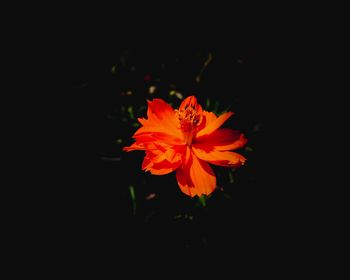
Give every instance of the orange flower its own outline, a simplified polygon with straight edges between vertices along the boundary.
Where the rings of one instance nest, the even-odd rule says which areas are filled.
[[[193,96],[188,96],[181,104],[178,110],[175,110],[168,104],[161,99],[155,99],[152,101],[148,101],[147,119],[143,118],[138,119],[142,126],[137,130],[133,136],[136,140],[131,146],[122,148],[124,151],[145,150],[146,154],[142,164],[142,170],[149,171],[155,175],[164,175],[172,172],[176,170],[176,176],[179,187],[185,194],[193,197],[196,195],[200,196],[203,194],[208,195],[213,192],[216,187],[216,177],[212,169],[208,163],[221,166],[230,167],[237,167],[245,163],[246,158],[237,153],[230,151],[243,147],[247,141],[243,134],[235,130],[224,128],[220,128],[225,121],[234,114],[231,112],[226,112],[218,117],[212,112],[208,112],[202,109],[201,105],[197,103],[197,99]]]

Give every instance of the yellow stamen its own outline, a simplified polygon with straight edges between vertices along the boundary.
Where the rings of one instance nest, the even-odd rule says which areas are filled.
[[[189,106],[184,109],[180,110],[174,110],[176,111],[176,115],[179,121],[178,128],[180,128],[182,131],[184,135],[184,139],[187,145],[191,145],[194,136],[195,136],[196,132],[196,128],[200,121],[201,116],[197,113],[197,110],[190,106]]]

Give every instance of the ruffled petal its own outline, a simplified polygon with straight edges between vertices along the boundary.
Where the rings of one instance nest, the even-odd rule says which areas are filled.
[[[203,111],[203,118],[201,126],[199,126],[198,131],[196,137],[199,137],[205,135],[210,134],[222,126],[224,122],[234,114],[233,112],[227,112],[223,114],[218,117],[215,116],[215,114],[211,112]]]
[[[180,188],[182,192],[189,196],[194,197],[195,195],[200,196],[203,194],[208,195],[214,191],[216,187],[216,177],[211,167],[205,162],[199,159],[193,154],[188,147],[187,155],[188,159],[183,166],[177,169],[176,177]]]
[[[246,159],[245,157],[237,153],[228,151],[219,151],[212,149],[214,150],[204,150],[193,145],[192,149],[195,155],[202,160],[203,160],[215,165],[230,167],[237,167],[242,165],[245,163]]]
[[[123,147],[123,151],[124,151],[128,152],[136,150],[145,150],[144,144],[141,142],[136,141],[136,143],[135,141],[132,145],[125,147]]]
[[[226,128],[221,129],[216,129],[213,133],[196,138],[193,144],[197,148],[207,151],[213,150],[214,149],[220,151],[234,150],[242,147],[246,144],[247,140],[243,134],[236,130]]]
[[[171,134],[162,132],[153,132],[155,131],[149,132],[143,132],[141,133],[137,131],[134,135],[133,138],[134,138],[139,142],[149,142],[153,141],[162,142],[171,145],[180,145],[185,144],[183,139]]]
[[[182,161],[182,156],[184,152],[184,147],[179,146],[177,147],[173,147],[159,143],[147,143],[145,145],[146,151],[146,155],[143,161],[142,165],[142,169],[146,171],[150,171],[154,175],[164,175],[174,171],[181,165]]]
[[[183,137],[178,127],[177,128],[178,123],[175,112],[172,107],[161,99],[155,99],[152,101],[148,101],[148,108],[147,115],[148,119],[140,118],[138,120],[143,126],[137,130],[134,135],[135,139],[138,136],[146,133],[147,134],[160,135],[158,136],[163,138],[161,139],[166,142],[169,137],[169,141],[175,142],[174,140],[179,143],[183,140]]]
[[[201,105],[197,102],[197,98],[194,96],[188,96],[188,97],[184,99],[180,105],[179,109],[180,113],[181,111],[185,111],[188,107],[192,107],[195,111],[197,116],[198,115],[199,116],[197,125],[200,125],[202,118],[203,110]]]
[[[176,170],[181,165],[181,161],[171,163],[166,160],[163,161],[159,163],[153,164],[153,166],[149,168],[149,171],[154,175],[163,175],[168,174]]]
[[[195,109],[196,109],[198,105],[197,100],[198,99],[194,96],[189,96],[183,100],[180,105],[179,110],[184,110],[189,106],[190,106]]]
[[[155,175],[164,175],[172,172],[176,170],[176,177],[180,188],[183,193],[192,197],[211,194],[216,189],[216,178],[214,172],[208,163],[223,166],[232,167],[236,167],[245,163],[246,159],[241,155],[231,151],[242,147],[246,144],[247,140],[244,135],[237,131],[230,129],[222,129],[220,128],[227,119],[233,115],[233,112],[227,112],[218,117],[212,112],[203,111],[202,107],[197,103],[197,99],[193,96],[188,96],[181,104],[179,110],[175,111],[170,105],[160,99],[156,99],[148,102],[147,119],[143,118],[138,119],[142,126],[137,130],[133,136],[136,140],[131,146],[122,148],[124,151],[145,150],[146,154],[142,164],[142,169],[150,172]]]

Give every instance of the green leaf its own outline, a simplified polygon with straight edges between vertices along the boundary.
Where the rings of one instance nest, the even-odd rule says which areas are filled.
[[[205,105],[206,110],[208,110],[210,106],[210,100],[208,97],[206,100],[206,107]]]
[[[129,187],[129,190],[132,201],[133,214],[135,217],[136,213],[136,197],[134,188],[131,184]]]
[[[201,195],[199,198],[199,200],[200,204],[204,207],[206,207],[206,203],[207,197],[206,195]]]
[[[131,106],[128,107],[128,112],[131,119],[135,119],[135,117],[133,111],[133,107]]]
[[[228,173],[229,177],[229,183],[232,184],[234,183],[234,178],[232,173],[229,169]]]

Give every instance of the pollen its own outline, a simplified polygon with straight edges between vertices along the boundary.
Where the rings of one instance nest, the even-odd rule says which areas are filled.
[[[192,140],[196,132],[198,124],[199,124],[201,119],[201,115],[199,114],[198,113],[196,109],[191,106],[187,106],[185,109],[175,110],[177,118],[179,122],[177,126],[180,130],[181,129],[184,134],[185,141],[189,146],[192,142]]]
[[[175,110],[177,118],[178,118],[179,122],[179,123],[178,127],[185,131],[187,131],[190,129],[191,129],[198,124],[200,120],[200,116],[195,109],[190,106],[183,110]]]

